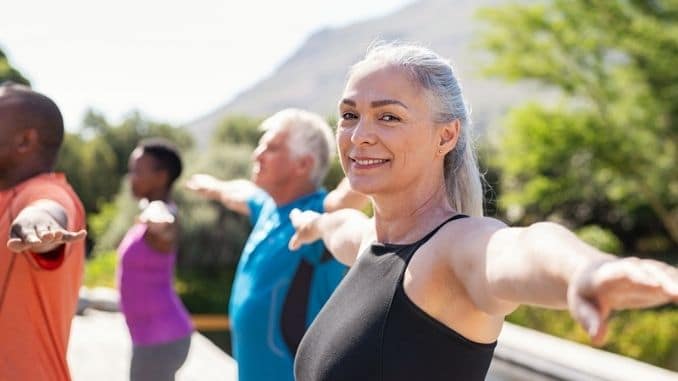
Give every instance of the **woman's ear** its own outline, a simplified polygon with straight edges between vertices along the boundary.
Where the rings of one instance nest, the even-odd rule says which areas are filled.
[[[438,154],[445,156],[446,154],[454,149],[458,141],[461,130],[461,124],[459,119],[452,120],[454,121],[441,124],[438,131],[439,133]]]

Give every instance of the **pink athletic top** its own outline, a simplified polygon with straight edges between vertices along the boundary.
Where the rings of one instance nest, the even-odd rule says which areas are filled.
[[[120,292],[120,304],[131,335],[133,345],[150,345],[166,343],[186,337],[192,333],[193,327],[188,313],[172,287],[176,252],[168,253],[158,252],[147,244],[143,237],[148,227],[144,224],[136,224],[128,231],[118,248],[118,270],[117,279]]]

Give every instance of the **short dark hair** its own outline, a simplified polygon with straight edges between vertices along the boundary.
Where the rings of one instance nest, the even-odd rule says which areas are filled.
[[[63,141],[64,131],[64,124],[62,115],[58,107],[52,99],[40,93],[34,91],[29,87],[9,81],[0,83],[0,87],[18,116],[17,121],[20,128],[34,128],[37,130],[40,144],[43,149],[42,160],[52,165],[55,163],[59,149]]]
[[[148,154],[154,158],[159,169],[167,171],[168,175],[168,182],[167,187],[169,188],[182,173],[182,162],[179,151],[173,143],[168,140],[163,138],[155,137],[144,139],[138,143],[137,147],[142,149],[144,154]]]

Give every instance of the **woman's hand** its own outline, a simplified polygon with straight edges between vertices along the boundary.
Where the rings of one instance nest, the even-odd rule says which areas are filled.
[[[317,222],[322,214],[308,210],[303,212],[295,207],[290,213],[290,219],[295,230],[295,233],[290,240],[288,245],[291,250],[296,250],[304,244],[313,242],[321,238],[321,232],[319,231]]]
[[[147,233],[145,237],[146,242],[153,248],[160,252],[167,253],[171,253],[176,246],[179,232],[177,223],[177,219],[170,205],[160,200],[156,200],[149,202],[141,201],[140,206],[143,210],[140,215],[136,218],[137,222],[147,225]]]
[[[581,269],[573,276],[568,289],[568,303],[571,314],[584,328],[591,338],[594,345],[603,345],[607,326],[607,319],[612,311],[633,308],[643,308],[656,306],[668,303],[678,303],[678,269],[658,261],[631,257],[622,259],[606,260],[591,263]]]
[[[159,200],[155,200],[142,207],[143,211],[138,217],[139,222],[150,224],[169,224],[174,223],[175,217],[170,210],[169,206],[164,202]]]

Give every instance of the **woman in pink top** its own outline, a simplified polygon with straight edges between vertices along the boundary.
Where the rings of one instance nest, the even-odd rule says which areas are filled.
[[[176,216],[176,207],[170,196],[172,185],[182,171],[181,159],[175,147],[167,141],[160,139],[149,139],[141,142],[131,154],[129,162],[129,179],[133,195],[146,204],[135,225],[127,232],[118,249],[118,282],[121,300],[121,308],[127,322],[133,345],[130,375],[130,381],[149,380],[174,380],[174,376],[187,357],[193,328],[188,313],[172,287],[179,232]]]

